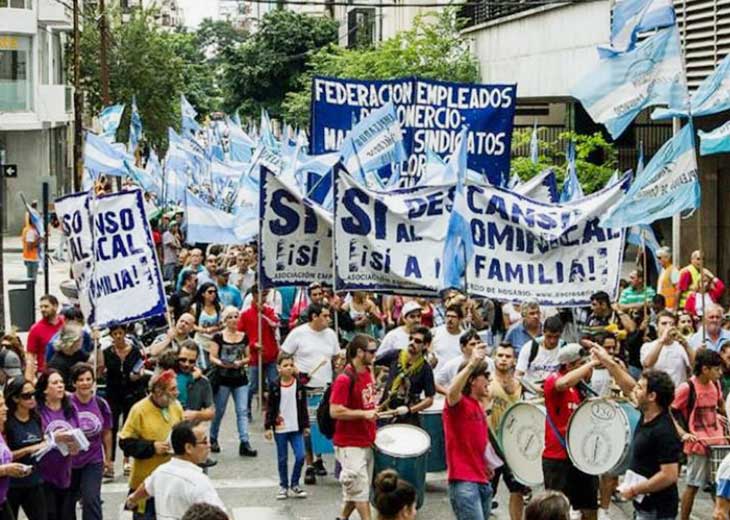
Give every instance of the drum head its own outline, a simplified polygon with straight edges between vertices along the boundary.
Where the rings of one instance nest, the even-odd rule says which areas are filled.
[[[542,469],[542,455],[544,446],[545,424],[545,406],[524,402],[517,402],[505,411],[500,426],[500,434],[502,449],[505,459],[515,478],[521,483],[528,486],[536,486],[542,484],[544,479]]]
[[[406,425],[396,424],[385,426],[377,431],[375,442],[376,449],[386,455],[399,458],[404,458],[417,457],[427,452],[430,448],[430,437],[428,433],[420,428],[412,425]]]
[[[569,422],[566,438],[567,449],[570,459],[576,467],[585,473],[592,475],[600,475],[611,471],[624,457],[628,450],[631,440],[631,426],[626,414],[616,402],[603,398],[587,400],[578,407],[572,415]]]

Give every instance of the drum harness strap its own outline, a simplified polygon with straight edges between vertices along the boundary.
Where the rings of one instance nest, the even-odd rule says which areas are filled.
[[[567,449],[565,440],[561,434],[560,434],[558,429],[551,418],[549,410],[546,409],[546,417],[548,424],[561,445],[563,449]]]
[[[425,363],[425,359],[423,355],[419,356],[409,367],[408,363],[409,355],[408,351],[404,349],[400,353],[398,363],[399,372],[394,378],[389,389],[388,398],[385,404],[389,404],[392,398],[397,395],[398,390],[405,379],[419,372]]]

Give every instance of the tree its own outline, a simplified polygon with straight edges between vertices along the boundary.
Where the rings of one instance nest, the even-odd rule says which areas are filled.
[[[273,117],[281,114],[281,104],[286,93],[298,87],[300,76],[304,70],[307,58],[310,53],[337,40],[338,26],[337,22],[328,18],[301,14],[284,9],[270,11],[264,16],[257,32],[240,44],[222,48],[222,85],[225,99],[224,109],[229,112],[239,110],[244,116],[257,117],[262,107],[267,109]]]
[[[468,45],[459,32],[460,23],[453,8],[416,16],[412,29],[398,33],[393,37],[372,48],[360,49],[346,49],[332,44],[314,54],[309,60],[307,73],[300,78],[297,91],[288,93],[283,107],[286,120],[305,127],[309,117],[309,108],[311,100],[311,80],[314,75],[359,79],[391,79],[408,76],[418,76],[423,78],[463,82],[477,82],[479,78],[478,64]]]
[[[230,49],[244,42],[248,37],[248,33],[245,31],[236,27],[228,20],[213,20],[207,17],[199,24],[196,32],[197,42],[200,49],[203,49],[208,57],[208,61],[216,66],[221,64],[223,59],[222,55],[224,49]]]

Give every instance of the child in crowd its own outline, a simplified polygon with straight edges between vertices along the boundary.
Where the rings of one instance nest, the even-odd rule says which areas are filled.
[[[303,433],[309,429],[309,417],[307,407],[307,397],[305,387],[297,378],[293,355],[282,352],[278,355],[277,364],[279,378],[270,385],[265,420],[265,438],[269,440],[274,439],[276,443],[280,488],[276,498],[281,501],[291,495],[296,498],[307,498],[307,493],[299,487],[299,481],[305,458],[304,441]],[[295,460],[290,481],[288,477],[288,451],[287,444],[291,445]]]

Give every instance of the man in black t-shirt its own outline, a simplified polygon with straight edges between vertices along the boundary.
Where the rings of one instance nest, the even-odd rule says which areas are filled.
[[[433,339],[429,328],[418,326],[409,334],[409,344],[406,349],[390,351],[376,361],[376,365],[389,366],[389,370],[382,398],[379,407],[379,411],[398,411],[396,422],[419,425],[419,412],[431,406],[436,392],[433,373],[431,367],[424,357]]]
[[[197,286],[197,273],[193,271],[187,271],[182,274],[182,286],[180,290],[173,293],[169,299],[169,306],[172,310],[173,314],[173,321],[177,322],[179,318],[183,313],[187,312],[191,304],[195,294]]]

